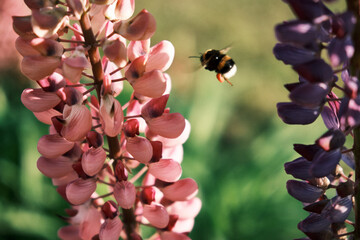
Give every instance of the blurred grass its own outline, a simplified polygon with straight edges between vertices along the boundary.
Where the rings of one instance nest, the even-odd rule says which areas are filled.
[[[225,239],[269,239],[284,240],[302,237],[296,224],[306,216],[299,202],[288,195],[285,186],[288,177],[283,170],[283,164],[297,157],[292,148],[293,143],[312,143],[324,130],[320,120],[313,126],[286,126],[276,115],[276,102],[287,101],[287,91],[281,86],[285,83],[296,81],[297,77],[290,68],[275,60],[272,54],[272,48],[276,42],[273,31],[274,24],[293,17],[287,6],[280,1],[257,0],[229,0],[225,1],[207,0],[190,1],[136,0],[137,10],[147,8],[157,18],[157,31],[152,40],[152,45],[164,39],[170,40],[176,48],[175,60],[169,71],[173,87],[169,102],[172,111],[180,112],[191,122],[192,128],[191,136],[184,146],[183,177],[192,177],[199,183],[199,196],[202,200],[204,206],[195,221],[195,227],[190,236],[194,239],[220,240]],[[47,132],[47,127],[37,121],[31,112],[21,105],[20,94],[30,83],[14,71],[3,71],[0,76],[0,148],[1,152],[0,159],[0,239],[55,239],[57,229],[64,224],[55,214],[63,214],[67,205],[57,194],[49,179],[42,176],[36,168],[36,162],[39,155],[36,149],[38,138]],[[188,56],[195,55],[210,48],[220,49],[232,44],[229,54],[238,65],[238,73],[231,80],[234,84],[233,88],[226,83],[221,84],[217,81],[214,73],[203,70],[197,70],[200,64],[197,59],[189,59]]]

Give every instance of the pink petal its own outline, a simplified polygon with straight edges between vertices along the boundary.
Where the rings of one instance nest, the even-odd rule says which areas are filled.
[[[102,225],[100,229],[99,235],[99,239],[102,240],[118,240],[120,236],[120,234],[122,230],[123,224],[118,216],[113,219],[106,219],[104,223]]]
[[[164,112],[169,96],[168,94],[166,95],[164,95],[158,98],[153,99],[150,101],[145,105],[143,107],[141,110],[141,114],[145,121],[148,121],[154,118],[161,116]]]
[[[96,180],[92,178],[91,178],[84,180],[80,178],[78,178],[78,179],[68,184],[66,188],[66,196],[69,202],[74,205],[79,205],[84,203],[90,199],[91,195],[95,192],[96,188]]]
[[[149,221],[151,225],[157,228],[164,228],[168,225],[169,221],[169,216],[165,208],[161,205],[159,205],[154,203],[150,205],[143,205],[143,216]]]
[[[32,16],[31,21],[34,33],[39,37],[48,38],[52,36],[64,25],[67,20],[68,22],[68,18],[66,15],[66,11],[64,8],[58,7],[45,7],[38,10],[32,10]]]
[[[113,137],[118,135],[121,131],[124,117],[123,116],[123,112],[120,104],[118,100],[117,100],[111,95],[107,94],[102,97],[102,99],[99,111],[102,126],[106,135]]]
[[[58,178],[52,178],[52,184],[55,186],[61,186],[66,185],[71,182],[79,178],[78,174],[73,170],[66,175],[62,177]]]
[[[91,148],[83,154],[81,164],[84,171],[88,176],[93,176],[98,173],[102,169],[107,156],[105,151],[103,148],[99,147],[100,148]]]
[[[127,49],[127,54],[130,61],[132,61],[141,56],[145,55],[149,52],[150,48],[150,39],[146,39],[148,40],[136,41],[131,41],[128,46]]]
[[[173,232],[183,233],[186,232],[191,232],[193,228],[194,224],[194,219],[190,218],[192,219],[180,219],[176,222],[174,227],[172,229]]]
[[[53,134],[51,135],[45,135],[40,138],[38,142],[37,148],[40,154],[47,158],[56,158],[60,156],[73,148],[74,144],[73,142],[70,142],[65,139],[57,134]]]
[[[149,119],[149,120],[145,119],[147,123],[150,130],[156,134],[157,134],[163,137],[170,138],[176,138],[180,136],[184,130],[185,128],[185,118],[179,113],[165,113],[161,116],[156,118]]]
[[[126,146],[126,150],[138,161],[145,164],[149,162],[151,160],[153,153],[153,149],[151,144],[149,140],[143,137],[139,136],[134,136],[136,137],[131,137],[127,138]]]
[[[59,178],[64,176],[73,171],[72,164],[73,164],[68,157],[61,156],[60,157],[51,159],[43,157],[40,157],[37,162],[37,166],[40,171],[41,172],[46,176],[50,178]]]
[[[119,0],[117,1],[112,3],[107,9],[105,13],[105,16],[110,20],[125,20],[129,18],[133,15],[135,8],[135,0]]]
[[[135,186],[131,183],[127,181],[116,182],[114,189],[114,196],[119,206],[125,209],[129,209],[133,207],[135,203],[136,195],[136,191]]]
[[[42,56],[48,56],[61,57],[63,53],[64,49],[62,45],[58,42],[52,39],[40,38],[33,38],[29,43],[32,47],[38,51]]]
[[[33,113],[35,116],[39,121],[49,125],[53,124],[52,123],[52,117],[61,115],[61,113],[54,109],[50,109],[42,112],[35,112]]]
[[[79,82],[82,76],[83,68],[79,68],[73,67],[70,66],[65,63],[62,66],[62,71],[65,77],[71,81],[71,82],[75,84]]]
[[[31,17],[31,15],[27,15],[29,16],[12,16],[13,24],[12,23],[14,32],[20,36],[22,38],[30,40],[37,37],[32,30]]]
[[[84,214],[86,214],[84,218],[80,224],[80,233],[81,239],[88,240],[92,240],[94,236],[98,234],[100,230],[101,226],[101,220],[102,220],[100,212],[95,208],[94,207],[90,207],[88,211]]]
[[[123,81],[118,81],[116,82],[112,82],[111,85],[112,94],[114,97],[118,96],[121,92],[123,88]],[[107,65],[106,69],[105,74],[109,74],[118,68],[118,66],[116,66],[114,62],[108,61],[107,60],[106,67]],[[111,75],[111,79],[118,79],[122,78],[122,75],[120,71],[115,72],[117,73]]]
[[[144,9],[133,18],[125,21],[121,21],[115,24],[114,25],[114,31],[121,35],[125,38],[129,40],[145,40],[151,38],[155,32],[156,28],[156,23],[155,19],[148,11]]]
[[[56,72],[54,72],[54,73],[47,77],[36,82],[41,86],[41,87],[44,91],[49,92],[56,92],[60,89],[65,87],[66,85],[66,81],[64,77],[60,74]]]
[[[141,56],[132,61],[128,69],[126,70],[125,75],[126,78],[129,82],[131,84],[143,75],[145,70],[145,66],[147,58],[146,56]]]
[[[181,135],[176,138],[166,138],[155,134],[149,130],[146,133],[146,137],[152,140],[153,141],[161,141],[163,144],[164,148],[169,148],[176,147],[176,146],[184,144],[189,137],[191,130],[191,126],[188,120],[186,118],[185,120],[185,128],[181,134]]]
[[[18,37],[15,42],[15,46],[17,51],[23,56],[30,56],[41,55],[41,53],[35,49],[30,45],[30,41],[25,40],[24,38]]]
[[[163,240],[191,240],[187,235],[180,233],[173,232],[169,231],[165,231],[160,233],[160,239]]]
[[[85,1],[81,0],[66,0],[66,2],[71,9],[74,14],[76,18],[76,19],[80,19],[83,12],[85,8],[84,3],[85,5]]]
[[[183,147],[183,145],[176,145],[178,146],[170,147],[164,147],[162,152],[162,156],[163,158],[172,159],[177,162],[181,164],[181,163],[183,159],[184,152]]]
[[[58,57],[35,56],[27,56],[25,57],[24,57],[21,63],[21,70],[23,74],[32,80],[36,80],[34,81],[40,80],[52,74],[55,70],[60,64],[62,60]]]
[[[133,100],[130,100],[128,107],[126,111],[127,111],[126,115],[129,116],[133,116],[142,114],[141,113],[141,109],[143,105],[138,101],[140,100],[131,99]],[[145,121],[142,117],[137,117],[139,118],[133,118],[136,119],[139,123],[139,132],[145,132],[147,125]]]
[[[171,42],[164,40],[154,46],[150,49],[149,57],[146,66],[145,70],[146,72],[154,70],[158,70],[165,71],[169,68],[174,58],[175,51],[174,47],[171,43]]]
[[[69,225],[62,227],[58,230],[57,234],[60,239],[65,240],[81,240],[80,235],[79,226],[72,225]]]
[[[92,119],[91,114],[88,108],[84,105],[79,105],[78,104],[71,106],[65,105],[64,110],[64,117],[65,123],[61,131],[62,136],[68,140],[71,141],[79,141],[85,138],[86,134],[91,130],[92,124]]]
[[[119,67],[123,67],[126,65],[127,61],[127,57],[126,40],[120,36],[117,37],[117,38],[110,40],[105,41],[103,45],[103,50],[105,55],[109,60],[113,62]]]
[[[197,193],[198,191],[198,186],[194,179],[188,178],[185,179],[182,179],[172,184],[161,189],[164,195],[164,197],[172,201],[184,201],[192,199]]]
[[[61,99],[58,97],[56,93],[52,92],[46,92],[41,89],[26,89],[22,92],[21,96],[21,100],[25,107],[29,109],[30,111],[35,112],[42,112],[50,109],[56,106],[56,105],[60,103]]]
[[[181,178],[182,171],[181,167],[179,163],[171,159],[160,159],[160,161],[154,163],[150,163],[149,166],[149,173],[161,180],[167,182],[174,182]]]
[[[174,215],[178,215],[179,219],[183,219],[194,218],[197,216],[200,211],[202,204],[201,200],[196,197],[187,201],[177,201],[175,202],[171,205],[167,207],[167,210],[169,214]]]
[[[161,97],[164,92],[165,92],[166,86],[166,80],[163,73],[159,70],[154,70],[150,72],[145,72],[142,76],[134,81],[130,82],[136,93],[139,94],[149,97],[154,98]]]

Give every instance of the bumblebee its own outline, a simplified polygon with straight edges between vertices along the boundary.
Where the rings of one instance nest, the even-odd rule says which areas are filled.
[[[200,59],[201,65],[205,67],[205,69],[209,70],[210,71],[214,71],[218,74],[216,76],[218,80],[222,83],[222,82],[226,81],[232,86],[234,85],[228,80],[233,76],[234,76],[237,70],[235,63],[231,57],[227,55],[226,54],[230,48],[231,47],[228,47],[220,50],[211,49],[207,50],[199,57]]]

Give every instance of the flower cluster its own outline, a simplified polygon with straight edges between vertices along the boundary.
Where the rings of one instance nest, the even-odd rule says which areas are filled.
[[[294,83],[286,84],[285,88],[290,92],[289,97],[291,102],[277,103],[278,116],[287,124],[312,124],[320,115],[329,130],[311,144],[294,144],[294,149],[301,157],[285,164],[285,172],[300,180],[288,180],[287,189],[290,195],[304,204],[304,209],[309,212],[309,216],[298,224],[298,228],[311,239],[334,239],[354,233],[348,231],[346,223],[352,223],[347,219],[353,207],[354,183],[352,179],[352,174],[346,175],[339,163],[341,159],[350,167],[355,169],[353,150],[345,147],[346,137],[353,138],[355,129],[360,126],[360,109],[359,80],[350,69],[350,61],[355,51],[352,39],[356,18],[351,10],[335,15],[324,2],[331,1],[311,0],[286,0],[297,19],[278,24],[275,28],[276,36],[280,43],[276,44],[273,51],[277,59],[292,66],[293,70],[299,75],[299,81]],[[344,95],[340,98],[336,96],[340,94]],[[332,191],[328,189],[335,189],[335,195]]]
[[[73,206],[67,212],[69,216],[64,218],[71,224],[58,230],[58,236],[62,239],[142,239],[140,224],[155,228],[153,239],[189,239],[188,234],[193,228],[195,216],[200,212],[201,202],[196,196],[198,189],[197,183],[191,178],[180,179],[182,172],[181,164],[183,153],[182,145],[187,139],[190,132],[190,123],[179,113],[173,113],[166,106],[171,88],[170,76],[164,72],[170,67],[174,57],[174,46],[168,41],[162,41],[154,46],[150,46],[150,39],[156,31],[156,20],[147,10],[143,10],[133,17],[135,1],[131,0],[66,0],[66,2],[51,0],[23,0],[31,10],[31,16],[13,17],[13,28],[19,36],[16,42],[16,48],[22,56],[21,69],[24,75],[38,84],[39,88],[25,89],[21,96],[21,101],[41,122],[50,125],[49,134],[42,136],[38,142],[37,148],[41,156],[37,162],[37,167],[43,174],[51,179],[59,194]],[[125,80],[134,91],[127,103],[121,104],[116,97],[121,94]],[[104,56],[100,58],[100,49]]]

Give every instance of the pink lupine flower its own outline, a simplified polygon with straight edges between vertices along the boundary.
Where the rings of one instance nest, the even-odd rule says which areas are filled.
[[[117,217],[113,219],[106,219],[104,223],[101,226],[99,234],[99,239],[102,240],[118,240],[120,236],[121,230],[122,232],[123,225],[120,219],[120,218]]]
[[[50,135],[45,135],[39,139],[37,148],[40,154],[47,158],[56,158],[60,156],[68,151],[73,148],[74,144],[75,143],[69,141],[57,134],[54,134]]]
[[[160,233],[160,239],[163,240],[190,240],[190,238],[184,234],[168,231],[165,231]]]
[[[182,172],[182,171],[181,167],[179,163],[171,159],[161,159],[157,162],[151,163],[149,165],[149,173],[151,174],[158,179],[163,181],[170,182],[174,182],[180,179]]]
[[[104,149],[100,147],[98,148],[91,148],[83,154],[81,163],[83,169],[86,174],[90,176],[94,176],[96,174],[101,170],[106,159],[106,153]]]
[[[135,203],[136,195],[136,191],[135,186],[131,183],[127,181],[116,182],[114,189],[114,196],[116,200],[120,207],[125,208],[123,209],[128,209],[132,208]]]
[[[132,16],[134,12],[135,8],[135,0],[117,0],[110,3],[105,13],[105,16],[110,20],[126,20]]]
[[[127,50],[125,44],[126,46],[126,39],[120,36],[116,36],[111,39],[107,40],[104,41],[103,46],[104,53],[107,58],[118,66],[120,67],[124,67],[126,65],[127,61]]]
[[[46,176],[50,178],[59,178],[64,176],[73,171],[72,167],[73,163],[70,159],[64,156],[60,156],[56,158],[46,158],[42,156],[38,159],[37,164],[38,169]]]
[[[185,178],[187,179],[182,179],[172,184],[161,189],[161,190],[166,198],[173,201],[185,201],[191,199],[196,195],[198,191],[198,187],[196,182],[193,179],[189,178]]]
[[[65,138],[70,141],[77,141],[82,140],[91,129],[92,123],[92,119],[91,114],[88,108],[84,105],[76,104],[71,106],[65,105],[64,109],[63,118],[64,122],[61,131],[61,135]]]
[[[115,136],[119,134],[122,128],[123,120],[123,114],[121,106],[119,102],[111,95],[107,94],[107,95],[103,96],[100,107],[99,111],[101,123],[105,133],[109,136]]]
[[[165,95],[161,97],[152,100],[143,107],[141,113],[147,124],[150,130],[154,133],[167,138],[175,138],[179,137],[185,128],[185,119],[181,114],[177,113],[166,113],[164,108],[165,108],[167,100],[170,95]]]
[[[25,89],[22,94],[21,96],[21,100],[25,107],[27,107],[30,111],[35,112],[42,112],[51,109],[61,102],[61,100],[56,93],[52,92],[46,92],[41,89]]]
[[[77,83],[81,79],[83,70],[89,66],[89,63],[85,54],[85,49],[81,46],[77,47],[76,47],[75,51],[68,57],[64,59],[62,67],[64,77],[68,79],[73,83]]]
[[[60,28],[64,27],[69,20],[65,10],[64,8],[58,7],[43,7],[45,8],[36,9],[32,9],[32,16],[31,20],[32,26],[34,32],[38,37],[42,37],[47,38],[52,37]]]
[[[121,21],[115,24],[114,25],[114,31],[116,32],[125,38],[129,40],[145,40],[151,38],[155,32],[156,28],[156,23],[155,18],[145,9],[140,12],[133,18],[128,20]]]
[[[172,63],[174,56],[174,46],[168,41],[162,41],[150,48],[150,37],[155,33],[156,25],[154,17],[146,10],[131,18],[134,11],[134,0],[66,0],[67,10],[57,2],[50,1],[24,0],[33,12],[31,16],[14,18],[13,28],[19,37],[15,45],[24,58],[21,67],[24,74],[36,81],[40,88],[24,90],[21,97],[22,103],[41,121],[50,125],[49,134],[42,137],[38,143],[38,150],[42,156],[37,160],[37,167],[45,176],[50,177],[59,195],[72,205],[66,218],[70,225],[61,228],[57,235],[62,239],[95,239],[108,240],[122,238],[140,240],[139,224],[147,224],[157,230],[154,239],[189,239],[186,235],[193,227],[194,219],[201,207],[201,201],[195,196],[199,188],[193,179],[180,179],[182,172],[181,164],[183,153],[182,145],[189,136],[190,125],[180,113],[171,113],[166,106],[171,89],[171,80],[169,75],[164,73]],[[127,103],[121,104],[115,97],[122,93],[123,81],[129,82],[133,91]],[[101,189],[108,192],[101,196],[96,193],[98,185],[105,185]],[[90,82],[83,83],[84,78],[89,78]],[[87,68],[91,68],[91,73],[83,71]],[[119,21],[113,24],[108,18]],[[69,26],[69,19],[75,22]],[[106,196],[109,200],[104,202]]]
[[[96,184],[95,179],[91,178],[84,180],[85,179],[78,178],[78,179],[74,181],[69,183],[66,187],[66,196],[69,202],[75,205],[83,204],[84,203],[90,199],[91,195],[95,192],[96,188]]]
[[[158,228],[163,228],[167,226],[169,222],[169,216],[166,210],[163,206],[159,204],[154,203],[150,205],[146,205],[146,203],[143,207],[143,214],[146,219],[150,222],[150,224]]]

